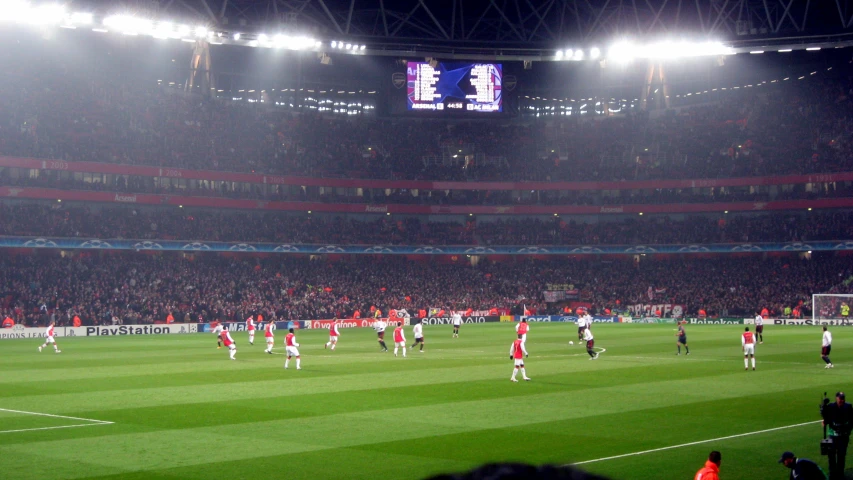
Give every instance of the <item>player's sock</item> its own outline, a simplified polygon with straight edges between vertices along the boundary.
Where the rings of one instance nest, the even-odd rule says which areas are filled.
[[[753,369],[755,369],[756,364],[755,363],[755,358],[753,357],[752,356],[751,361]]]
[[[678,350],[679,355],[681,351],[681,349],[680,345],[677,346]]]
[[[424,345],[422,342],[420,345],[420,351],[423,351],[424,347]]]
[[[518,371],[518,368],[515,368],[511,377],[512,380],[514,380],[516,379],[516,375]]]
[[[58,351],[58,347],[54,342],[53,347],[55,351]]]
[[[297,356],[296,363],[296,368],[299,369],[301,368],[301,359],[298,357]]]
[[[398,352],[398,348],[400,347],[395,346],[394,353],[395,356],[397,356]]]
[[[590,357],[594,357],[595,355],[595,353],[592,349],[588,349],[588,355],[589,353]]]
[[[525,368],[522,367],[520,370],[521,373],[523,378],[527,378],[527,377],[526,373]]]
[[[685,349],[687,354],[691,353],[689,351],[689,347],[685,345]]]
[[[822,358],[826,364],[830,364],[831,362],[828,356],[823,356]]]
[[[284,367],[285,369],[288,368],[289,363],[289,359],[288,357],[285,361]]]
[[[406,357],[406,347],[405,346],[403,347],[402,348],[403,357]]]
[[[745,369],[748,368],[748,358],[746,357],[744,357],[744,363]]]
[[[334,351],[336,346],[336,343],[333,343],[331,347],[331,350]]]
[[[217,344],[218,344],[218,348],[222,346],[221,341],[218,341]]]
[[[235,358],[236,350],[237,349],[231,349],[229,352],[231,360]]]

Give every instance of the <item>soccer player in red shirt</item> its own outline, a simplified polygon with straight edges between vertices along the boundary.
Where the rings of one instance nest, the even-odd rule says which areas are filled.
[[[229,355],[231,360],[236,360],[235,356],[236,352],[236,346],[227,328],[225,326],[219,336],[221,340],[225,347],[229,348]]]
[[[402,348],[402,352],[404,359],[406,356],[406,341],[402,325],[399,325],[394,330],[394,338],[395,344],[394,353],[395,357],[397,356],[398,348]]]
[[[751,358],[752,364],[752,370],[755,370],[755,338],[754,334],[750,331],[749,326],[745,327],[745,331],[742,335],[742,348],[744,355],[744,360],[745,370],[748,370],[748,359]]]
[[[274,333],[273,333],[276,328],[275,322],[271,319],[265,326],[265,333],[264,333],[267,346],[265,352],[272,355],[272,350],[274,346]]]
[[[246,325],[249,337],[249,345],[253,345],[254,338],[255,334],[255,325],[254,316],[250,315],[246,320]]]
[[[329,327],[329,340],[324,346],[324,348],[329,348],[333,351],[335,350],[339,335],[338,323],[338,319],[334,318],[333,323]]]
[[[42,345],[38,347],[39,352],[49,344],[53,344],[52,345],[56,353],[61,353],[54,339],[54,327],[55,325],[52,321],[46,329],[45,334],[45,341]]]
[[[296,358],[296,369],[301,371],[301,358],[298,349],[299,345],[295,339],[294,329],[290,327],[289,332],[285,338],[285,342],[287,355],[284,366],[285,369],[288,369],[290,360],[294,355]]]
[[[529,355],[525,348],[524,343],[521,338],[521,335],[518,335],[518,339],[513,342],[510,349],[510,359],[514,359],[514,370],[511,377],[511,382],[517,382],[516,375],[520,369],[522,376],[525,381],[531,380],[526,374],[524,363],[524,357]]]

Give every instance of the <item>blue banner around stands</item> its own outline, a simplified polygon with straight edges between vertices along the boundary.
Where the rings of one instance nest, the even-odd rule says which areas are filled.
[[[218,242],[163,240],[144,240],[30,237],[0,237],[0,247],[17,248],[91,249],[151,251],[216,252],[298,253],[309,254],[399,254],[454,255],[594,255],[603,254],[710,253],[839,251],[853,250],[853,240],[776,243],[637,245],[584,246],[580,245],[542,246],[438,246],[364,245],[332,245]]]

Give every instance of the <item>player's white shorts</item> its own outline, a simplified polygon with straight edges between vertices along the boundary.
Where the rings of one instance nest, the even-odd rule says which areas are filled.
[[[402,342],[395,342],[395,347],[404,347],[406,346],[406,342],[404,341]]]
[[[52,336],[48,336],[45,341],[46,345],[48,343],[55,343],[54,337]]]
[[[329,342],[334,343],[336,343],[338,338],[338,336],[330,336],[329,338]]]
[[[266,339],[266,343],[270,344],[274,344],[274,337],[265,337]]]
[[[514,361],[514,365],[517,366],[523,366],[524,362],[523,359],[515,359]]]
[[[296,347],[288,346],[286,348],[286,352],[288,356],[300,356],[298,349]]]
[[[743,346],[744,355],[754,355],[755,351],[755,345],[753,344],[747,344]]]
[[[522,342],[526,342],[526,335],[528,334],[524,333],[526,334],[522,334],[521,338]]]

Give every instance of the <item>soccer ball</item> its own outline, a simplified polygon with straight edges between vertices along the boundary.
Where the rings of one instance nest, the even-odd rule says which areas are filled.
[[[569,341],[569,345],[573,345],[575,343],[573,341]]]

